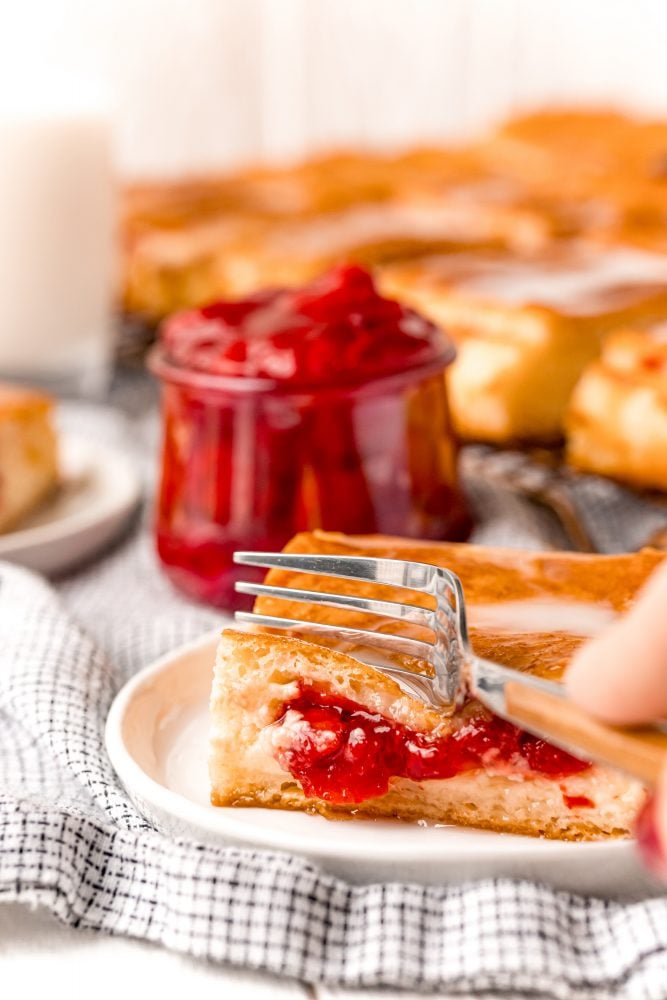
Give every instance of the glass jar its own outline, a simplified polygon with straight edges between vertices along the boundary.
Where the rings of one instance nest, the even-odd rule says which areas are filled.
[[[236,568],[232,561],[233,552],[242,549],[279,551],[296,532],[318,528],[352,534],[378,533],[427,539],[462,539],[468,535],[469,517],[457,484],[456,445],[451,428],[443,372],[454,357],[453,345],[439,333],[431,351],[419,353],[418,362],[376,372],[361,362],[356,370],[320,365],[315,382],[299,364],[296,379],[229,373],[197,369],[162,342],[155,347],[148,363],[162,384],[164,434],[156,532],[158,554],[173,583],[192,597],[224,608],[248,607],[248,599],[234,593],[235,579],[252,577],[247,568]],[[197,342],[205,345],[210,360],[211,336]],[[185,338],[191,337],[192,324],[186,324]],[[290,331],[278,333],[289,341]]]

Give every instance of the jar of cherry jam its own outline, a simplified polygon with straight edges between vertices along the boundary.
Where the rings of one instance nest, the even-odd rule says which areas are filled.
[[[234,580],[249,573],[232,565],[232,554],[239,549],[279,551],[297,531],[319,528],[354,534],[378,533],[427,539],[463,539],[469,531],[469,516],[457,484],[456,447],[451,428],[443,372],[454,356],[453,345],[435,326],[413,311],[379,295],[369,274],[357,267],[343,265],[301,290],[267,290],[243,301],[215,303],[204,308],[179,313],[166,320],[148,363],[162,383],[164,431],[161,480],[157,514],[157,550],[171,581],[191,596],[224,608],[247,606],[247,599],[234,594]]]

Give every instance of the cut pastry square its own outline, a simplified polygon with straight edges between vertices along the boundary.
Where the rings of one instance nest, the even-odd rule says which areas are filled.
[[[625,325],[667,318],[667,257],[630,248],[571,243],[532,257],[511,257],[493,252],[434,256],[385,266],[378,282],[383,292],[413,306],[455,336],[459,356],[449,372],[450,399],[455,425],[463,438],[500,443],[557,441],[562,435],[565,409],[575,384],[585,366],[599,354],[605,335]]]
[[[58,480],[57,442],[53,421],[53,402],[49,397],[38,392],[0,383],[0,531],[6,531],[15,527],[56,488]]]
[[[211,696],[212,728],[210,751],[211,799],[216,806],[257,806],[303,810],[333,817],[355,815],[468,826],[561,839],[593,839],[626,835],[645,796],[642,786],[620,774],[576,758],[498,719],[471,697],[449,718],[402,691],[394,681],[360,661],[359,650],[261,630],[253,633],[228,630],[220,641]],[[470,607],[472,643],[477,653],[520,670],[558,679],[577,646],[626,607],[662,556],[649,550],[630,556],[593,557],[561,553],[540,554],[447,543],[421,543],[379,536],[362,538],[317,533],[298,535],[286,548],[291,552],[381,556],[421,561],[450,568],[461,577]],[[322,622],[386,629],[387,621],[362,613],[262,597],[256,607],[265,613]],[[405,591],[275,569],[267,576],[271,584],[405,599]]]
[[[570,464],[579,469],[612,477],[643,488],[667,491],[667,322],[642,328],[618,331],[606,341],[600,358],[587,367],[574,391],[567,416],[567,457]]]

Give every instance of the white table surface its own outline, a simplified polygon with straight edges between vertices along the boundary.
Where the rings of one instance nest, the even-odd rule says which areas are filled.
[[[141,942],[109,937],[65,927],[44,910],[32,910],[19,904],[0,904],[0,995],[9,998],[46,996],[50,1000],[77,1000],[80,996],[97,1000],[131,1000],[135,997],[169,999],[176,996],[189,1000],[332,1000],[392,1000],[416,1000],[424,994],[386,991],[349,991],[307,986],[275,978],[193,960]]]

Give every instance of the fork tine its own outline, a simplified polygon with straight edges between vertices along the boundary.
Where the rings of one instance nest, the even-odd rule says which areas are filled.
[[[236,611],[235,620],[242,623],[259,625],[264,627],[290,631],[296,629],[300,632],[309,632],[315,635],[329,635],[334,634],[364,643],[370,647],[381,648],[394,653],[400,653],[426,661],[431,664],[434,647],[431,643],[389,633],[383,633],[329,624],[270,616],[258,613]]]
[[[438,568],[429,564],[381,558],[329,555],[303,555],[287,553],[236,552],[233,557],[235,563],[270,568],[280,568],[341,578],[361,580],[426,592],[430,594],[434,593],[435,582],[437,578]]]
[[[292,600],[337,608],[343,611],[363,612],[398,619],[433,629],[436,625],[436,614],[434,610],[408,605],[393,601],[380,600],[350,595],[304,590],[293,588],[243,582],[236,582],[235,588],[237,592],[257,596],[266,596],[286,600]]]

